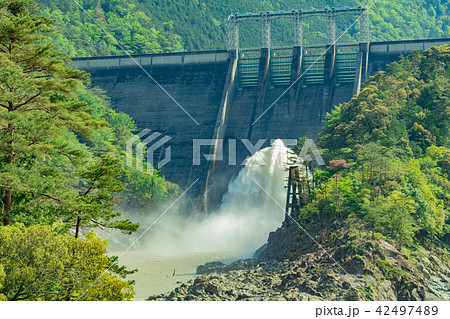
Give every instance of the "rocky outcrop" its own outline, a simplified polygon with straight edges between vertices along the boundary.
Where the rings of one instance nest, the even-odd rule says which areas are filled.
[[[199,275],[213,273],[221,273],[228,272],[236,270],[242,270],[249,269],[253,266],[257,264],[257,261],[253,259],[247,259],[243,260],[239,260],[229,265],[227,265],[221,262],[209,262],[203,265],[198,266],[196,273]]]
[[[271,234],[266,248],[259,256],[259,260],[240,260],[229,265],[218,262],[208,263],[198,267],[197,272],[200,276],[190,283],[182,285],[171,292],[149,298],[149,300],[384,300],[450,300],[450,272],[448,263],[444,262],[437,256],[427,251],[417,251],[413,253],[397,248],[392,241],[380,238],[365,238],[342,229],[310,230],[315,242],[293,227],[284,227]]]

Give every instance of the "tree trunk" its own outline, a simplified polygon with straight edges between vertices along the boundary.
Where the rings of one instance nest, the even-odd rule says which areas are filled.
[[[75,238],[78,238],[79,236],[79,231],[81,220],[81,218],[79,217],[77,217],[77,221],[76,228]]]
[[[6,226],[11,224],[11,208],[12,198],[12,194],[11,190],[5,190],[4,206],[3,225]]]

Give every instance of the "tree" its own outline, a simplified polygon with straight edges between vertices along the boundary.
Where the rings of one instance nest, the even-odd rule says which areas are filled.
[[[96,89],[89,91],[81,81],[88,82],[88,74],[69,67],[67,58],[55,50],[45,37],[53,31],[50,27],[52,21],[34,14],[34,7],[30,1],[2,0],[0,4],[2,18],[0,24],[0,149],[0,192],[4,225],[11,224],[13,215],[28,224],[39,222],[49,224],[62,219],[75,229],[78,238],[80,226],[102,225],[133,232],[140,225],[125,221],[111,220],[119,215],[112,205],[118,202],[113,195],[123,189],[121,182],[123,166],[121,159],[125,141],[132,135],[131,131],[135,126],[130,117],[110,110],[102,94]],[[113,123],[109,125],[105,119]]]
[[[145,174],[133,168],[129,168],[126,172],[124,184],[126,188],[121,197],[124,198],[124,204],[135,207],[153,207],[160,203],[169,196],[175,196],[178,192],[178,185],[167,183],[164,178],[155,174]],[[173,185],[174,189],[170,189]]]
[[[17,194],[26,194],[59,202],[64,201],[67,189],[68,171],[51,164],[57,154],[66,158],[75,163],[83,156],[81,150],[62,139],[68,128],[80,134],[89,134],[94,129],[102,126],[105,122],[92,119],[91,109],[77,98],[75,91],[81,84],[82,80],[87,81],[88,75],[84,72],[70,68],[67,64],[68,59],[54,49],[45,36],[53,31],[50,27],[52,20],[34,14],[35,7],[30,0],[0,0],[0,181],[3,209],[3,225],[11,224],[13,205],[13,197]]]
[[[110,221],[121,214],[114,211],[113,205],[115,200],[111,192],[117,193],[123,190],[123,186],[120,180],[121,169],[119,160],[110,154],[106,154],[97,159],[79,172],[80,179],[77,187],[78,194],[72,203],[72,212],[69,216],[74,215],[76,220],[75,231],[75,237],[78,238],[80,228],[83,224],[86,226],[95,226],[100,225],[106,227],[116,228],[132,232],[137,230],[140,224],[133,224],[128,220]]]
[[[400,246],[410,244],[412,243],[414,234],[417,227],[414,218],[412,217],[417,206],[413,200],[399,191],[394,191],[391,195],[385,198],[380,198],[369,207],[366,218],[371,224],[373,229],[384,233],[398,242]]]
[[[109,125],[105,127],[95,130],[91,140],[82,140],[94,155],[100,155],[113,154],[119,161],[118,165],[122,166],[126,159],[126,144],[127,140],[134,136],[133,132],[137,130],[134,120],[127,114],[110,109],[108,98],[99,88],[94,88],[89,90],[85,89],[80,90],[76,93],[81,99],[89,104],[94,110],[93,118],[100,119],[105,119]],[[119,193],[115,193],[116,198],[113,200],[123,205],[137,207],[154,207],[168,198],[174,197],[178,192],[178,185],[167,182],[159,171],[155,169],[152,175],[147,174],[137,170],[133,167],[123,167],[123,171],[119,172],[124,187],[123,191]]]
[[[319,8],[338,5],[336,0],[321,1],[316,0],[297,2],[290,0],[246,0],[183,1],[171,0],[162,1],[150,0],[129,0],[125,1],[97,0],[82,2],[83,8],[107,30],[132,54],[137,54],[162,52],[210,50],[225,49],[226,37],[226,19],[231,12],[253,12]],[[407,39],[440,38],[450,36],[448,13],[449,4],[444,1],[398,0],[378,2],[371,10],[371,41],[381,41]],[[41,6],[42,12],[58,21],[57,26],[60,33],[53,35],[53,41],[62,49],[73,56],[90,56],[122,54],[117,46],[104,34],[97,32],[98,28],[83,12],[79,7],[66,0],[36,0]],[[314,19],[304,25],[304,41],[306,45],[324,45],[326,36],[324,24]],[[274,47],[285,47],[292,46],[292,37],[284,36],[291,27],[287,19],[281,19],[273,22],[272,26]],[[254,20],[240,25],[242,47],[255,47],[260,45],[258,26]],[[342,40],[347,43],[358,41],[359,32],[351,30],[344,34]],[[350,23],[348,18],[336,20],[336,32],[343,33]],[[340,0],[339,6],[353,6],[356,2],[352,0]]]
[[[135,291],[132,286],[114,275],[114,271],[124,274],[128,273],[116,264],[117,259],[110,260],[106,254],[107,241],[95,237],[91,234],[84,239],[79,239],[59,234],[49,226],[41,226],[37,225],[26,228],[23,224],[0,227],[0,264],[3,264],[6,275],[3,286],[0,290],[0,294],[4,294],[7,300],[109,300],[113,301],[124,300],[132,300]]]

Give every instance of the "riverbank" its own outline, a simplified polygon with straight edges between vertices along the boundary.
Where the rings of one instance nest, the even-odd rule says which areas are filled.
[[[240,260],[228,266],[220,263],[209,263],[198,268],[199,276],[191,282],[183,283],[170,292],[152,296],[148,300],[322,300],[450,300],[450,271],[448,262],[428,251],[422,250],[411,253],[405,249],[401,250],[390,241],[383,238],[360,237],[356,234],[341,229],[320,238],[320,233],[315,237],[333,258],[335,262],[321,249],[314,245],[307,244],[306,237],[293,228],[282,228],[271,234],[267,248],[257,260]]]

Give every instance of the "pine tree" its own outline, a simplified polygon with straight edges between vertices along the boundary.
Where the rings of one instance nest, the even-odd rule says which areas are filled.
[[[105,125],[105,120],[94,120],[87,103],[80,101],[76,93],[83,85],[83,81],[88,82],[88,75],[84,72],[70,68],[68,59],[55,50],[48,41],[46,35],[52,32],[50,20],[35,14],[32,2],[27,0],[0,0],[0,186],[2,205],[3,225],[11,224],[13,212],[36,211],[48,221],[63,220],[70,226],[77,226],[77,231],[83,221],[88,226],[95,224],[107,226],[132,231],[139,226],[126,220],[110,222],[110,219],[118,215],[113,209],[114,198],[112,194],[123,189],[120,180],[121,170],[119,161],[110,154],[105,154],[97,159],[89,159],[90,153],[76,140],[66,138],[68,134],[73,134],[89,136],[92,131]],[[51,218],[43,213],[43,207],[50,212]]]
[[[62,190],[67,189],[67,181],[61,169],[47,164],[52,163],[57,153],[75,162],[81,155],[81,151],[62,139],[68,127],[76,132],[86,134],[103,124],[92,119],[87,105],[79,101],[74,92],[81,83],[88,80],[88,75],[84,72],[70,68],[67,63],[68,59],[55,50],[45,36],[53,31],[50,27],[52,20],[36,15],[33,3],[27,0],[0,0],[0,7],[0,183],[3,205],[3,225],[11,224],[11,215],[13,208],[13,198],[15,194],[26,194],[61,202]]]

